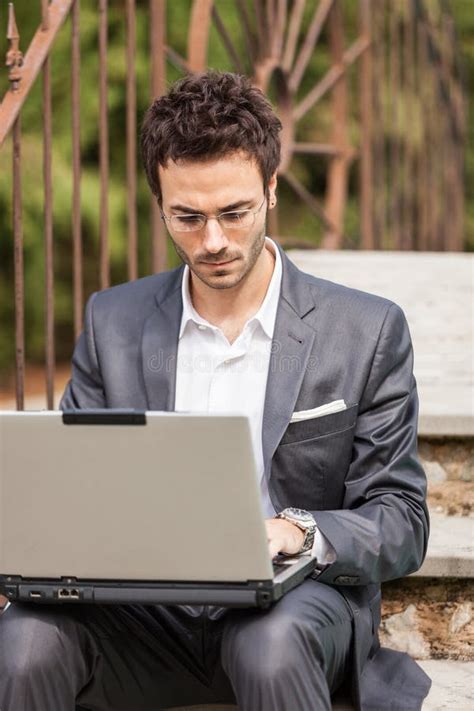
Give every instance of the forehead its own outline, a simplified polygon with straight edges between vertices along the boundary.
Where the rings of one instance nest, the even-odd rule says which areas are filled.
[[[263,185],[261,173],[255,160],[242,154],[232,155],[206,161],[168,161],[166,167],[159,166],[159,176],[164,208],[175,203],[195,208],[206,212],[218,209],[226,205],[232,204],[239,200],[257,200],[263,193]]]

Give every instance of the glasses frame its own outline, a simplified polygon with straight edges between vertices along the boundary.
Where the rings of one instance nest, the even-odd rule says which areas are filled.
[[[162,220],[168,223],[173,232],[187,233],[188,232],[197,232],[203,230],[206,226],[209,219],[216,219],[219,223],[222,229],[228,230],[249,229],[254,225],[256,216],[261,210],[267,199],[265,195],[259,207],[255,210],[248,209],[238,210],[231,210],[213,215],[207,215],[203,213],[186,213],[168,216],[161,211],[161,216]],[[222,217],[229,214],[237,214],[241,215],[242,214],[252,214],[253,218],[252,223],[243,227],[239,225],[230,227],[228,226],[224,227],[221,222]],[[198,218],[204,220],[202,226],[191,229],[176,229],[173,225],[173,218],[182,216]]]

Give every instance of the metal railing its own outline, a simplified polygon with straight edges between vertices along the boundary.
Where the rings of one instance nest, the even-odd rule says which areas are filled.
[[[148,0],[150,96],[155,98],[166,90],[166,61],[182,72],[202,71],[207,67],[211,32],[213,26],[235,71],[247,72],[264,91],[272,90],[284,128],[280,174],[286,184],[323,225],[321,247],[332,249],[348,246],[344,225],[350,174],[355,158],[359,163],[360,217],[360,247],[367,248],[462,250],[463,230],[463,148],[465,141],[465,102],[458,64],[452,20],[443,12],[433,21],[423,0],[358,0],[358,28],[348,48],[342,0],[294,0],[290,3],[280,0],[234,0],[240,22],[244,54],[221,16],[219,0],[193,0],[189,20],[187,57],[166,44],[166,0]],[[80,0],[41,0],[41,22],[24,56],[12,2],[9,6],[7,67],[10,86],[0,105],[0,146],[10,133],[12,138],[12,189],[14,260],[16,408],[25,408],[25,295],[22,220],[22,145],[21,110],[40,72],[42,76],[45,285],[45,360],[47,407],[54,408],[55,346],[55,309],[52,154],[51,49],[66,19],[70,18],[72,189],[71,205],[73,322],[76,339],[81,329],[84,300],[83,246],[81,224],[81,106],[80,95],[81,53]],[[123,0],[126,47],[126,109],[127,277],[138,278],[137,171],[136,0]],[[108,0],[97,0],[99,124],[98,131],[100,190],[99,227],[99,285],[101,289],[110,285],[109,209],[108,34]],[[327,162],[326,195],[317,197],[296,174],[292,164],[301,155],[323,157]],[[300,125],[323,98],[329,97],[332,120],[329,136],[318,142],[300,138]],[[150,200],[151,269],[154,273],[166,268],[166,239],[156,201]],[[307,88],[304,81],[324,29],[330,68]],[[351,96],[355,77],[349,73],[358,62],[359,147],[350,145],[355,106]],[[278,236],[278,222],[272,210],[271,234]],[[409,139],[413,122],[417,120],[417,142]]]

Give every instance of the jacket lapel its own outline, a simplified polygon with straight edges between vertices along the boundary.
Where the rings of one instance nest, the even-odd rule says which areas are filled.
[[[270,477],[271,459],[292,415],[307,367],[311,364],[310,358],[316,331],[302,319],[315,308],[314,301],[299,270],[295,267],[280,248],[282,260],[282,284],[272,343],[272,350],[267,382],[263,416],[262,443],[265,475],[268,481]]]
[[[161,288],[155,296],[156,308],[145,322],[142,338],[142,368],[149,410],[169,411],[174,409],[177,359],[178,338],[182,311],[181,283],[184,266],[169,272]]]

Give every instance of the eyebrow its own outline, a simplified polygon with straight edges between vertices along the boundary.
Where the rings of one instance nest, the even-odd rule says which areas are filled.
[[[241,200],[218,209],[217,214],[238,209],[247,206],[251,205],[254,201],[254,199],[249,199],[247,200]],[[170,210],[174,211],[178,211],[182,213],[189,214],[205,214],[193,208],[178,204],[173,204],[175,205],[170,205]]]

